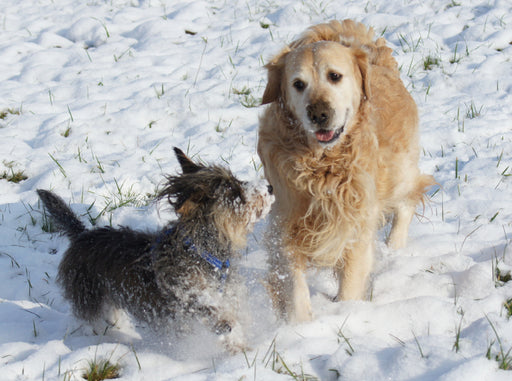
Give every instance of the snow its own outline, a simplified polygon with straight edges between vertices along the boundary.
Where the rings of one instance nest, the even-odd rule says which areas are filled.
[[[247,1],[96,0],[3,0],[0,18],[0,115],[0,175],[21,171],[29,178],[18,183],[0,179],[0,372],[2,380],[79,380],[88,361],[104,357],[120,365],[121,380],[283,380],[292,378],[290,371],[299,379],[396,380],[503,380],[512,378],[494,359],[503,355],[511,361],[512,325],[503,304],[512,297],[512,283],[497,279],[512,269],[510,241],[512,237],[512,151],[512,4],[507,0],[320,1],[296,2],[289,0]],[[372,26],[389,41],[399,63],[404,82],[419,105],[421,123],[422,171],[433,174],[440,185],[430,192],[431,200],[412,222],[408,247],[394,252],[382,244],[386,229],[380,234],[369,301],[332,303],[336,284],[329,271],[312,270],[309,275],[315,319],[311,322],[293,326],[276,320],[261,282],[266,272],[266,254],[262,241],[266,223],[258,223],[240,263],[249,293],[251,323],[247,326],[251,349],[237,356],[223,353],[209,333],[199,327],[187,338],[157,337],[127,322],[100,337],[74,318],[55,281],[58,263],[67,246],[66,237],[46,232],[35,189],[51,189],[67,200],[88,226],[94,218],[98,224],[127,225],[139,229],[156,229],[175,215],[164,207],[147,201],[166,175],[179,169],[171,148],[177,145],[195,158],[228,166],[242,179],[252,181],[264,176],[256,150],[258,116],[263,108],[257,106],[267,80],[263,64],[309,25],[334,19],[352,18]],[[427,70],[423,65],[428,56],[434,62]]]

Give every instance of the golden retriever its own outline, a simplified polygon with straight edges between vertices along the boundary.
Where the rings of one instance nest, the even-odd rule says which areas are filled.
[[[298,39],[285,48],[267,64],[268,80],[261,104],[269,104],[260,118],[258,149],[266,177],[274,189],[276,201],[273,208],[269,240],[270,244],[268,285],[275,308],[281,316],[295,322],[306,321],[312,318],[309,289],[304,275],[308,265],[333,268],[339,280],[337,301],[365,298],[368,277],[371,271],[376,232],[388,216],[393,215],[392,228],[387,242],[393,249],[405,246],[409,227],[417,205],[423,202],[426,188],[435,183],[432,176],[421,174],[418,167],[419,153],[417,106],[400,79],[397,64],[383,38],[375,39],[373,30],[351,20],[336,21],[311,27]]]

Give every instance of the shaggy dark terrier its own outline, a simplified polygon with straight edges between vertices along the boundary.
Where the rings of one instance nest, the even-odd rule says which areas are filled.
[[[64,289],[64,295],[72,304],[75,315],[93,324],[110,317],[118,309],[124,309],[137,319],[155,328],[166,327],[171,320],[196,318],[219,336],[229,351],[236,351],[244,346],[238,315],[240,298],[239,287],[231,271],[231,262],[237,251],[245,245],[246,235],[256,221],[266,215],[273,200],[271,187],[251,184],[237,180],[229,170],[216,166],[206,166],[192,162],[181,150],[174,148],[183,172],[180,176],[169,176],[165,187],[158,195],[158,199],[167,199],[180,218],[156,233],[134,231],[126,227],[117,228],[105,227],[88,230],[61,198],[46,190],[37,190],[39,197],[58,227],[70,238],[71,242],[59,266],[58,280]]]

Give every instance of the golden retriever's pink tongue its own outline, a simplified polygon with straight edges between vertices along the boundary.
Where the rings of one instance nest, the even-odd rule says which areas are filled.
[[[316,134],[317,140],[318,140],[322,142],[326,142],[330,141],[334,137],[335,131],[331,130],[320,130],[314,133]]]

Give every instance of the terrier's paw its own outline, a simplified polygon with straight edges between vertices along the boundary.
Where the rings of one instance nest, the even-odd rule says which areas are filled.
[[[242,329],[238,324],[236,327],[232,328],[231,332],[227,334],[220,336],[221,343],[227,352],[233,355],[241,352],[249,350],[249,348],[246,342],[243,334]]]
[[[218,335],[226,334],[231,332],[232,330],[230,322],[223,320],[224,321],[219,321],[214,327],[214,332]]]

